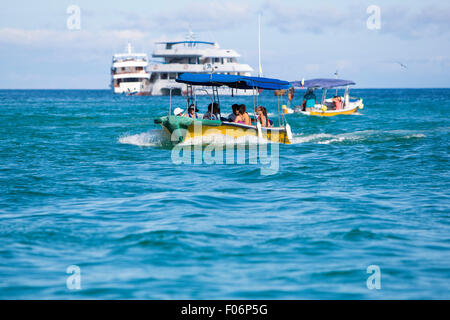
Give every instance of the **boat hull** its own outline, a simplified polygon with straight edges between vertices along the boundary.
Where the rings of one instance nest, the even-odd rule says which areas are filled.
[[[224,122],[217,120],[202,120],[204,119],[195,120],[190,118],[173,116],[166,116],[155,119],[155,123],[160,124],[163,128],[171,137],[172,142],[179,143],[198,143],[200,139],[204,145],[212,142],[215,136],[220,135],[226,138],[238,139],[248,137],[262,138],[272,142],[290,144],[289,136],[287,132],[286,128],[261,128],[261,136],[255,126],[249,126],[242,124],[228,122]]]
[[[363,108],[362,100],[355,103],[350,103],[352,104],[348,107],[340,110],[323,110],[319,107],[312,108],[308,111],[301,111],[299,112],[305,115],[327,117],[341,115],[348,115],[356,113],[358,110]]]
[[[308,115],[317,116],[327,116],[346,115],[356,113],[358,108],[356,107],[354,107],[354,108],[346,110],[329,110],[325,111],[317,110],[310,110]]]

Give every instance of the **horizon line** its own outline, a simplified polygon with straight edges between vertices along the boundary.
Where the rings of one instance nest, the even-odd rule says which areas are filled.
[[[85,91],[89,90],[94,91],[112,91],[112,89],[106,88],[0,88],[0,91],[25,90],[31,91],[33,90],[37,91],[38,90],[71,90],[75,91],[76,90],[80,91],[84,90]],[[351,90],[358,89],[450,89],[450,87],[352,87]],[[264,90],[267,91],[269,90]]]

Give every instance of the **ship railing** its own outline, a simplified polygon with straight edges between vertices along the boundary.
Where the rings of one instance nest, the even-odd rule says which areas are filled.
[[[116,71],[112,73],[115,74],[144,74],[149,73],[145,70],[126,70],[124,71],[120,70],[116,70]]]

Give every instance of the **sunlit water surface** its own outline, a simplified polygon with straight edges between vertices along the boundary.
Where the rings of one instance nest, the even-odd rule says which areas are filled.
[[[398,90],[353,90],[352,95],[364,97],[365,108],[356,115],[325,118],[287,115],[294,136],[292,145],[279,145],[278,171],[263,176],[260,163],[249,164],[248,154],[245,164],[174,164],[166,138],[152,119],[167,113],[169,99],[165,97],[134,97],[114,96],[108,91],[0,91],[0,298],[72,299],[220,299],[397,299],[450,298],[450,221],[449,132],[450,89]],[[81,268],[81,290],[69,290],[66,285],[70,264]],[[381,272],[381,289],[368,290],[367,266],[377,265]],[[271,93],[264,93],[258,101],[269,109],[271,118],[277,122],[275,99]],[[252,98],[221,98],[223,114],[234,101],[251,105]],[[173,106],[184,106],[183,97],[173,98]],[[200,98],[200,109],[205,109],[208,98]]]

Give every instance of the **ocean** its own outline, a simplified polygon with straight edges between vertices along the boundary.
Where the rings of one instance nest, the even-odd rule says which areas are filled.
[[[118,97],[106,90],[0,90],[0,299],[450,299],[450,177],[449,173],[450,89],[354,89],[350,95],[364,98],[365,107],[355,115],[321,118],[292,114],[286,116],[294,135],[292,145],[277,145],[278,168],[271,174],[262,174],[262,163],[174,163],[170,144],[152,119],[167,114],[169,97]],[[268,108],[270,117],[276,119],[276,97],[264,91],[258,102]],[[234,101],[252,106],[252,97],[222,97],[222,113],[227,113]],[[182,97],[173,97],[173,107],[186,105]],[[200,111],[205,111],[208,97],[199,98]]]

